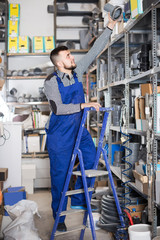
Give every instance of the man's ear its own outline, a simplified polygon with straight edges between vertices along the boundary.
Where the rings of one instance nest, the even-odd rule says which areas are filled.
[[[57,62],[57,67],[63,67],[63,63],[60,61]]]

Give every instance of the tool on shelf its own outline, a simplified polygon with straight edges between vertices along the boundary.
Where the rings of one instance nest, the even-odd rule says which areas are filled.
[[[65,196],[82,193],[83,191],[85,194],[86,202],[87,206],[87,210],[84,213],[83,225],[79,228],[74,230],[79,230],[81,229],[80,239],[82,240],[84,236],[87,220],[88,214],[89,216],[90,223],[92,235],[93,240],[96,240],[96,236],[93,219],[91,207],[90,202],[94,185],[96,175],[97,176],[102,176],[107,174],[109,177],[110,183],[112,188],[113,194],[115,201],[120,222],[121,228],[121,229],[125,230],[125,224],[118,197],[116,191],[112,175],[108,161],[106,153],[106,151],[103,147],[103,140],[105,133],[106,126],[109,114],[110,111],[114,109],[110,108],[99,108],[101,109],[99,110],[104,112],[104,116],[103,121],[101,132],[98,145],[95,161],[93,169],[85,171],[83,162],[83,158],[81,150],[79,148],[80,143],[87,116],[88,111],[93,110],[91,111],[95,111],[95,109],[93,108],[85,108],[84,111],[81,122],[78,134],[73,152],[68,172],[61,199],[57,213],[51,236],[50,240],[53,240],[55,236],[59,235],[56,231],[58,224],[60,216],[65,215],[67,215],[67,211],[63,212],[62,211],[63,203],[64,205]],[[84,189],[81,189],[73,191],[67,191],[69,186],[70,179],[72,174],[79,176],[83,177],[82,178]],[[102,153],[105,161],[107,171],[99,171],[97,170],[98,166],[98,164],[101,153]],[[80,164],[80,168],[82,170],[78,172],[74,171],[73,170],[74,164],[77,156],[78,155]],[[88,190],[86,178],[91,176],[91,183],[89,188]],[[62,232],[58,233],[62,235]]]

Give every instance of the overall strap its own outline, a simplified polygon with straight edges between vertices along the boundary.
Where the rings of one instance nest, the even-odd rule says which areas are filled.
[[[56,71],[53,73],[53,76],[56,76],[56,80],[57,78],[58,83],[62,83],[61,79],[58,75]]]
[[[78,80],[77,73],[75,72],[73,72],[73,76],[76,84],[77,82],[78,84]]]

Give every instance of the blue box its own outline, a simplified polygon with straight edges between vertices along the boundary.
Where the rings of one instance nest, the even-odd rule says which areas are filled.
[[[125,147],[120,144],[112,144],[111,149],[112,147],[111,152],[111,165],[113,165],[114,159],[114,155],[115,151],[122,151],[123,152],[125,148],[123,148]],[[107,145],[106,143],[105,148],[107,152],[107,157],[108,155],[108,143]]]
[[[26,199],[26,192],[24,187],[15,187],[11,188],[8,188],[6,193],[5,191],[3,194],[4,201],[4,205],[9,205],[11,206],[24,199]],[[5,210],[5,216],[8,216],[8,214]]]

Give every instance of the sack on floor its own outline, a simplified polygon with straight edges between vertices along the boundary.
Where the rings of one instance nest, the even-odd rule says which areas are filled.
[[[34,214],[36,213],[40,216],[38,213],[38,211],[37,204],[32,201],[27,200],[23,200],[12,206],[5,206],[5,208],[6,210],[13,220],[3,231],[4,237],[5,240],[26,240],[30,239],[35,240],[40,240],[39,236],[38,238],[38,233],[36,227],[35,229],[34,220]]]

